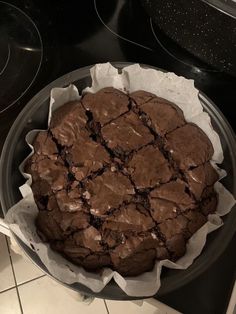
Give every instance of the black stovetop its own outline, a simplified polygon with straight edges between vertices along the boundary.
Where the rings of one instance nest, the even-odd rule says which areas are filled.
[[[38,0],[7,0],[0,3],[0,138],[0,152],[10,127],[20,111],[35,94],[46,85],[63,74],[84,66],[107,61],[125,61],[149,64],[195,80],[195,85],[214,101],[227,118],[231,125],[235,130],[236,112],[235,107],[236,91],[236,78],[223,73],[203,63],[186,52],[165,36],[145,13],[138,1],[132,0],[114,0],[110,1],[102,0],[71,1],[61,0],[42,1]],[[231,290],[235,269],[236,255],[232,241],[227,249],[218,261],[214,263],[210,269],[188,285],[160,299],[164,302],[185,313],[224,313]]]

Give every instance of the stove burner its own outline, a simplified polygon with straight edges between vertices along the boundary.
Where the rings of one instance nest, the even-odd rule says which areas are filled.
[[[147,46],[136,41],[130,39],[123,35],[119,34],[117,30],[112,29],[112,26],[115,24],[113,20],[115,20],[119,18],[119,16],[115,13],[122,11],[122,10],[126,3],[125,4],[125,0],[120,1],[116,3],[116,11],[112,18],[113,19],[110,24],[112,25],[110,27],[108,22],[107,24],[104,20],[103,15],[105,11],[104,12],[104,7],[101,1],[94,0],[94,8],[98,18],[105,28],[114,35],[121,39],[134,45],[138,46],[147,50],[152,51],[153,49]],[[100,14],[100,8],[102,12]]]
[[[37,75],[41,65],[43,52],[42,42],[40,34],[34,22],[22,11],[13,5],[0,1],[0,10],[1,14],[0,27],[0,113],[4,112],[16,103],[26,92],[33,83]]]
[[[147,15],[143,14],[144,9],[133,0],[122,0],[116,1],[116,9],[107,24],[104,20],[104,16],[106,11],[106,7],[103,0],[94,0],[94,5],[95,11],[100,21],[108,31],[118,38],[120,39],[122,48],[125,42],[129,43],[154,53],[153,55],[160,53],[163,55],[162,59],[169,60],[167,63],[175,64],[176,67],[183,66],[191,72],[195,79],[197,74],[205,76],[208,73],[220,72],[209,65],[208,65],[181,47],[171,39],[161,30],[152,21]],[[162,64],[159,65],[162,69]]]
[[[221,72],[208,65],[200,60],[196,57],[191,54],[186,50],[181,47],[171,39],[154,23],[153,23],[151,17],[150,20],[150,26],[154,37],[160,47],[170,56],[177,61],[183,63],[184,65],[196,68],[201,71],[214,72]]]
[[[8,64],[10,57],[10,46],[5,42],[3,37],[0,37],[0,45],[1,49],[0,60],[0,75],[2,75],[6,68]]]

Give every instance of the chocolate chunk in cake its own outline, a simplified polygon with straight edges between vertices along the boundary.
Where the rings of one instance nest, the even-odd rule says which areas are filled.
[[[72,233],[78,230],[85,228],[89,225],[89,215],[81,211],[77,212],[62,212],[58,210],[54,210],[48,211],[42,210],[44,211],[40,211],[36,220],[36,225],[41,235],[43,234],[47,240],[61,240]]]
[[[101,132],[104,140],[105,140],[107,146],[117,155],[129,154],[132,150],[136,150],[149,143],[155,139],[147,127],[145,127],[141,121],[134,112],[130,112],[118,118],[102,128]]]
[[[158,148],[151,145],[147,145],[149,146],[144,147],[134,154],[132,158],[128,164],[128,171],[130,174],[135,185],[139,189],[143,189],[153,187],[161,183],[165,183],[169,181],[172,175],[172,171],[170,167],[168,162]]]
[[[186,251],[186,241],[183,235],[182,234],[179,234],[175,235],[166,241],[166,245],[168,249],[172,256],[172,259],[175,260],[180,257],[184,255]]]
[[[150,216],[149,212],[141,205],[140,205],[132,203],[131,204],[125,205],[120,208],[107,218],[103,225],[104,230],[105,229],[109,229],[114,231],[125,232],[127,231],[136,232],[146,231],[149,230],[155,226],[155,224]]]
[[[170,255],[168,251],[165,247],[159,246],[158,248],[157,246],[156,253],[156,259],[159,260],[171,259]]]
[[[216,193],[214,192],[215,193],[211,194],[207,197],[203,199],[200,206],[201,206],[201,211],[204,215],[208,216],[206,215],[212,214],[216,211],[218,202],[218,198]]]
[[[48,241],[63,240],[63,232],[59,224],[56,219],[56,215],[54,211],[52,215],[51,212],[45,211],[39,211],[36,221],[37,232],[38,232],[40,236],[44,241]],[[53,215],[55,214],[55,220],[53,216]]]
[[[122,174],[118,172],[113,172],[107,169],[102,175],[98,176],[94,179],[89,181],[86,185],[86,188],[90,195],[89,203],[91,206],[90,212],[94,215],[98,216],[102,216],[112,210],[117,208],[125,201],[130,201],[131,197],[135,192],[133,187],[130,181],[127,177]]]
[[[104,147],[94,141],[87,136],[82,134],[80,138],[76,140],[76,141],[70,148],[66,149],[66,159],[69,163],[71,172],[77,180],[81,180],[94,173],[106,166],[110,162],[110,158],[107,152]]]
[[[119,90],[111,87],[107,87],[100,90],[96,93],[89,93],[85,95],[82,99],[82,103],[85,109],[91,111],[95,122],[99,122],[102,126],[105,124],[118,117],[122,114],[128,111],[129,100],[128,96]]]
[[[124,233],[123,233],[119,231],[114,231],[110,229],[103,228],[102,233],[102,238],[105,244],[110,248],[114,248],[116,246],[125,242],[125,237]]]
[[[154,197],[149,196],[151,197],[149,198],[150,202],[150,212],[152,216],[153,219],[158,223],[159,223],[166,220],[167,219],[175,218],[177,216],[178,206],[173,202],[167,200]]]
[[[81,130],[84,130],[87,121],[87,117],[83,108],[79,101],[73,101],[65,104],[54,112],[51,119],[50,125],[50,129],[53,136],[57,141],[60,145],[70,147],[76,140],[80,136]]]
[[[45,209],[50,210],[48,211],[53,210],[59,210],[59,208],[56,198],[54,194],[53,194],[49,196],[47,201],[47,205]]]
[[[176,179],[178,180],[168,182],[168,183],[160,185],[160,186],[151,191],[150,195],[150,199],[154,199],[156,198],[166,200],[175,204],[182,210],[188,209],[194,207],[195,207],[195,203],[194,199],[190,196],[187,190],[188,186],[185,182],[179,179]],[[169,204],[169,203],[165,205],[174,209],[173,205]]]
[[[63,189],[67,186],[67,179],[68,171],[61,159],[59,158],[56,160],[52,160],[47,157],[43,157],[38,159],[29,166],[27,166],[27,172],[32,175],[34,190],[37,194],[43,193],[43,195],[52,193],[50,191],[57,191]]]
[[[95,271],[102,268],[103,267],[109,267],[111,264],[111,259],[109,254],[102,252],[104,253],[91,254],[86,257],[81,263],[82,266],[89,271]]]
[[[187,231],[188,219],[182,215],[179,215],[175,218],[171,219],[167,219],[158,225],[159,229],[164,236],[166,240],[168,240],[172,238],[174,236],[178,234],[188,235],[187,234],[189,233]]]
[[[74,239],[72,238],[73,239],[68,239],[64,242],[59,244],[57,243],[52,245],[52,248],[62,253],[66,258],[79,265],[84,267],[86,270],[91,271],[95,271],[103,267],[109,266],[110,264],[110,258],[109,254],[101,252],[93,253],[89,249],[82,247],[81,247],[76,244]]]
[[[139,108],[139,111],[148,124],[152,127],[155,132],[161,135],[163,135],[179,127],[184,125],[186,123],[183,114],[182,110],[174,104],[162,98],[158,97],[152,97],[155,95],[142,91],[142,93],[135,92],[129,96],[135,101]]]
[[[114,269],[124,276],[128,275],[131,276],[135,276],[141,273],[149,270],[153,267],[156,256],[156,248],[159,243],[159,241],[149,236],[138,236],[132,237],[132,236],[126,239],[125,243],[118,246],[111,252],[111,259],[114,266]]]
[[[77,245],[83,247],[87,248],[94,252],[100,252],[102,251],[102,247],[100,243],[101,239],[101,235],[99,231],[95,228],[92,226],[82,230],[75,233],[74,234],[73,236]]]
[[[77,264],[81,265],[82,261],[91,253],[90,249],[84,247],[78,246],[73,236],[74,235],[67,237],[62,243],[62,241],[54,243],[53,243],[52,247],[56,250],[64,254],[69,259]]]
[[[211,159],[213,152],[213,148],[212,144],[209,139],[206,135],[198,126],[191,124],[186,124],[186,125],[175,130],[166,135],[166,140],[165,149],[169,151],[172,157],[177,163],[181,169],[186,170],[192,167],[196,167],[203,164]]]
[[[200,199],[205,188],[210,186],[214,184],[219,178],[219,177],[215,169],[211,166],[210,162],[207,162],[191,170],[186,171],[186,177],[188,181],[190,190],[198,200]]]
[[[66,190],[60,190],[62,191],[58,191],[55,195],[55,198],[60,211],[64,211],[71,212],[80,211],[85,209],[84,206],[82,199],[82,195],[78,196],[75,197],[75,193],[71,192],[69,192]]]
[[[46,156],[50,159],[56,160],[58,155],[58,150],[56,144],[53,140],[51,134],[46,131],[40,131],[37,135],[33,143],[34,150],[35,154],[40,155]]]
[[[189,221],[187,227],[191,235],[193,234],[205,224],[207,220],[207,218],[199,212],[195,210],[196,211],[191,210],[183,214]]]

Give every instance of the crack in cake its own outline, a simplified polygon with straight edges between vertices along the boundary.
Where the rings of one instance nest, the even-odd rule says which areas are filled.
[[[53,113],[48,131],[40,131],[33,142],[34,154],[28,159],[25,171],[32,175],[32,189],[39,211],[36,221],[37,231],[42,240],[49,243],[52,248],[74,263],[82,266],[89,271],[98,271],[104,267],[109,267],[125,276],[135,276],[152,269],[156,260],[168,259],[175,261],[185,254],[187,241],[207,220],[208,214],[215,212],[217,204],[217,195],[213,187],[219,176],[209,162],[213,154],[213,148],[209,139],[199,127],[185,121],[183,113],[176,105],[143,90],[127,94],[108,86],[93,94],[87,93],[78,101],[73,101],[65,104]]]

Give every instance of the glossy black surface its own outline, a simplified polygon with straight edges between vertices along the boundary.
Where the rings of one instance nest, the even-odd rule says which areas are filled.
[[[58,77],[75,69],[98,62],[117,61],[123,61],[138,62],[153,65],[186,77],[194,79],[196,86],[209,96],[221,110],[235,129],[236,113],[235,107],[236,91],[236,79],[221,72],[213,71],[206,66],[199,65],[199,61],[183,52],[178,51],[177,59],[165,51],[157,42],[152,31],[149,17],[145,13],[137,0],[115,0],[111,1],[97,0],[95,9],[94,0],[74,1],[53,0],[49,1],[31,0],[12,0],[7,2],[13,4],[21,9],[33,20],[40,32],[43,44],[43,58],[40,70],[33,84],[24,96],[9,109],[0,115],[0,151],[10,127],[20,111],[25,105],[39,90]],[[236,253],[232,244],[217,262],[210,269],[189,285],[161,299],[166,303],[185,313],[224,313],[229,296],[235,269]],[[173,49],[170,53],[176,56],[177,52]],[[17,86],[12,87],[12,94]],[[19,84],[23,82],[19,79]],[[2,16],[0,11],[0,20]],[[96,8],[99,13],[98,17]]]
[[[185,314],[222,314],[226,313],[228,304],[235,279],[236,279],[235,269],[236,261],[235,246],[236,236],[235,236],[225,251],[217,261],[204,273],[189,284],[185,285],[184,287],[158,299],[163,302]]]
[[[163,31],[179,45],[190,52],[192,54],[205,62],[215,67],[232,75],[236,76],[236,19],[231,17],[200,0],[161,0],[157,1],[153,0],[140,0],[147,12],[153,20]]]
[[[0,100],[0,113],[10,108],[30,87],[36,77],[42,61],[43,49],[40,35],[36,26],[30,18],[25,13],[14,6],[0,1],[0,10],[1,14],[0,25]]]
[[[223,0],[225,1],[219,0],[201,0],[203,1],[217,9],[227,14],[232,17],[236,18],[236,4],[234,0]]]

